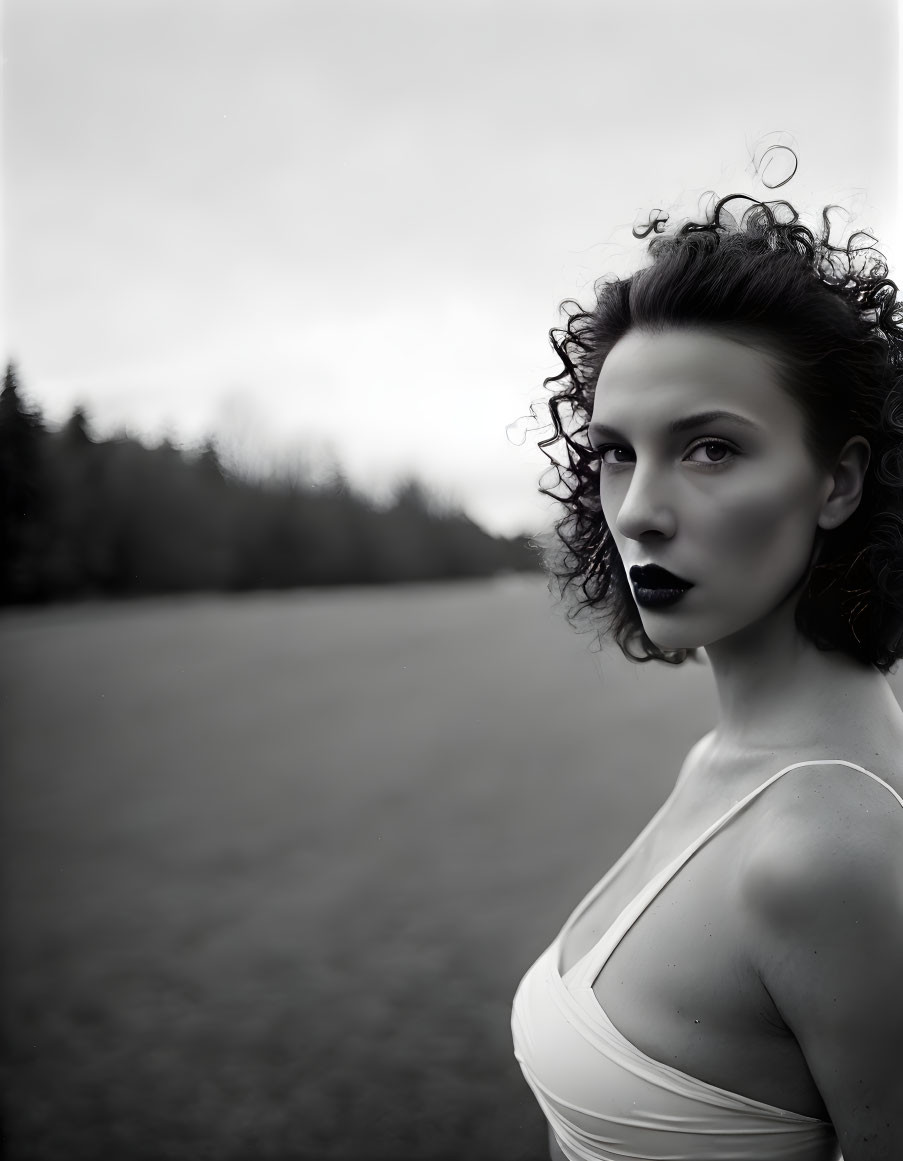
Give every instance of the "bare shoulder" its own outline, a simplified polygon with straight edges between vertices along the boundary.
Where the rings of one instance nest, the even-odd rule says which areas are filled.
[[[821,763],[788,772],[772,789],[776,792],[751,845],[742,876],[742,900],[750,959],[779,1012],[799,1043],[839,1136],[846,1161],[868,1161],[903,1156],[903,1125],[896,1110],[903,1107],[903,988],[903,806],[888,786],[898,789],[899,777],[886,778],[886,785],[848,766]]]
[[[751,930],[764,936],[763,949],[805,935],[811,942],[832,937],[854,938],[882,932],[882,943],[892,936],[887,927],[903,919],[903,805],[892,791],[896,788],[848,766],[822,763],[787,772],[769,792],[769,803],[758,824],[741,878],[742,896]],[[903,921],[897,929],[903,956]]]
[[[881,895],[885,889],[900,889],[903,872],[903,804],[898,797],[903,778],[881,779],[847,765],[820,763],[789,771],[769,790],[768,808],[758,829],[744,880],[746,895],[753,908],[764,908],[765,915],[778,904],[781,911],[795,902],[814,918],[821,911],[816,905],[821,897],[836,907],[838,885],[848,884],[850,897],[865,905],[874,894]]]

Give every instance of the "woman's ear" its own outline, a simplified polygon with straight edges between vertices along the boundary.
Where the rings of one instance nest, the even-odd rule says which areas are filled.
[[[871,454],[870,446],[863,436],[854,436],[846,443],[840,454],[831,479],[831,490],[823,505],[818,522],[820,528],[829,530],[839,527],[855,512],[861,500],[863,485]]]

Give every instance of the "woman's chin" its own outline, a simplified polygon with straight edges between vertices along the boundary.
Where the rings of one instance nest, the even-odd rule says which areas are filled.
[[[667,614],[658,614],[649,610],[641,610],[641,620],[645,634],[654,645],[661,649],[671,651],[675,650],[704,648],[709,639],[705,634],[697,631],[685,623],[679,624],[668,620]]]

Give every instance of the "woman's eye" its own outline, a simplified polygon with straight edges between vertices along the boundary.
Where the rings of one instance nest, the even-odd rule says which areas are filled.
[[[718,440],[706,440],[698,443],[690,450],[687,458],[697,463],[712,465],[718,464],[726,461],[734,455],[734,449],[724,441]]]
[[[628,448],[621,445],[616,445],[611,444],[601,446],[597,449],[597,453],[600,458],[602,463],[609,464],[621,464],[633,462],[633,452]]]

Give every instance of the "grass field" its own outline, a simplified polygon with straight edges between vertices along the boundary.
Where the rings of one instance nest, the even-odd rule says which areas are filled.
[[[541,578],[497,582],[232,597],[212,596],[7,612],[0,619],[4,766],[2,789],[5,1154],[11,1161],[290,1161],[540,1161],[546,1157],[544,1124],[510,1051],[509,1012],[515,985],[581,895],[604,871],[667,793],[686,750],[714,719],[710,675],[704,667],[631,666],[615,655],[594,658],[555,612]]]

